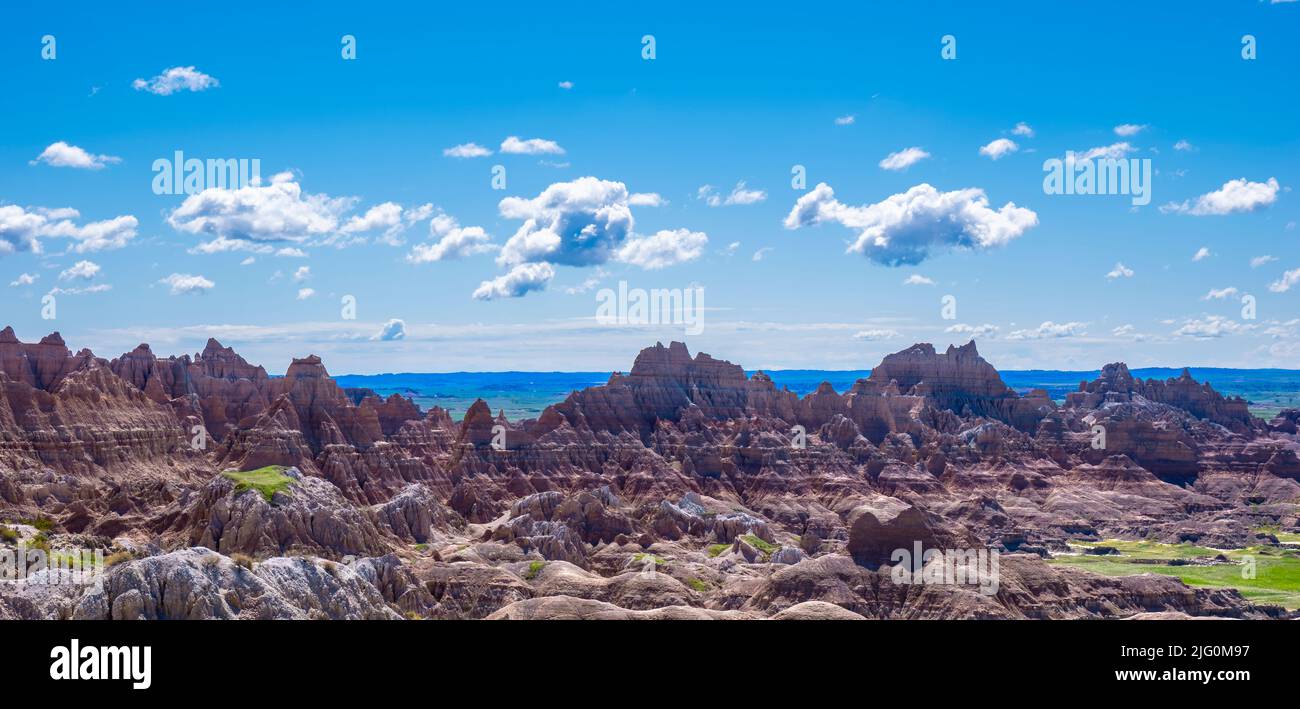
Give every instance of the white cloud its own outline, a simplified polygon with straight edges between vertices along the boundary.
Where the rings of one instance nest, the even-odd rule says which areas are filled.
[[[1011,132],[1015,135],[1032,138],[1035,134],[1034,130],[1027,123],[1023,122],[1018,122]]]
[[[340,216],[356,201],[349,198],[332,198],[322,194],[305,194],[291,173],[284,172],[274,175],[269,184],[253,184],[235,189],[210,188],[189,196],[167,216],[168,223],[178,231],[217,238],[224,241],[261,242],[289,241],[301,243],[313,237],[324,237],[338,232]],[[204,253],[231,250],[236,246],[228,248],[199,249]]]
[[[1114,133],[1121,137],[1130,137],[1146,129],[1148,126],[1144,124],[1122,124],[1114,127]]]
[[[1289,270],[1284,273],[1281,278],[1269,285],[1269,291],[1280,293],[1289,291],[1294,286],[1300,282],[1300,268]]]
[[[616,253],[616,259],[649,270],[653,270],[697,259],[702,253],[708,241],[706,234],[682,228],[674,230],[661,230],[650,236],[631,236]]]
[[[856,115],[846,115],[835,118],[834,123],[840,126],[851,125],[855,123],[856,119]]]
[[[1114,268],[1106,274],[1106,279],[1130,278],[1134,276],[1134,271],[1118,261]]]
[[[1198,262],[1210,256],[1211,253],[1207,247],[1200,247],[1196,252],[1192,258],[1193,262]]]
[[[657,193],[632,193],[629,197],[628,204],[632,206],[659,207],[668,203],[662,196]]]
[[[478,300],[490,300],[498,298],[520,297],[531,291],[544,289],[554,276],[554,268],[548,263],[525,263],[514,266],[508,273],[491,280],[483,281],[471,296]]]
[[[294,247],[284,247],[275,251],[275,256],[279,257],[298,258],[305,258],[309,255],[301,249]]]
[[[1090,160],[1098,158],[1120,159],[1133,152],[1137,149],[1127,142],[1119,142],[1106,146],[1100,146],[1091,148],[1075,155],[1077,160]]]
[[[574,87],[574,83],[571,81],[565,80],[558,83],[558,87],[565,90],[570,90]]]
[[[764,201],[768,194],[762,190],[751,190],[746,188],[746,182],[742,180],[738,182],[731,192],[724,198],[710,185],[704,185],[697,190],[697,199],[704,199],[710,207],[749,205]]]
[[[1036,328],[1013,331],[1006,336],[1008,340],[1023,340],[1052,339],[1085,335],[1086,323],[1076,322],[1070,322],[1057,324],[1051,321],[1045,321]]]
[[[302,282],[311,277],[311,271],[309,266],[304,265],[298,268],[293,275],[293,280],[296,282]]]
[[[1251,268],[1258,268],[1271,262],[1277,261],[1278,259],[1271,255],[1264,255],[1255,257],[1250,260],[1250,264]]]
[[[929,184],[920,184],[875,204],[860,206],[847,205],[835,200],[832,188],[823,182],[797,201],[783,223],[788,230],[833,221],[859,232],[857,239],[846,251],[861,253],[871,260],[887,265],[918,264],[930,256],[932,251],[951,249],[987,249],[1007,244],[1038,223],[1037,213],[1009,202],[998,210],[990,209],[985,192],[977,187],[941,193]]]
[[[101,267],[96,263],[86,260],[78,261],[78,262],[71,267],[62,271],[59,275],[59,280],[69,280],[74,279],[88,280],[93,278],[101,271]]]
[[[401,243],[401,233],[416,222],[429,218],[433,211],[433,204],[425,204],[412,208],[405,208],[394,202],[384,202],[369,209],[362,215],[354,215],[341,227],[340,232],[344,234],[359,234],[383,229],[382,241],[395,246]]]
[[[301,301],[308,299],[312,297],[316,294],[315,290],[311,288],[302,288],[297,291],[296,299]]]
[[[555,141],[536,138],[523,140],[515,136],[509,136],[501,143],[500,150],[503,154],[524,154],[528,155],[545,154],[564,154],[565,150]]]
[[[979,149],[979,153],[986,156],[995,161],[1006,155],[1017,151],[1019,147],[1016,143],[1006,138],[998,138],[983,146]]]
[[[255,257],[249,256],[242,260],[240,263],[241,266],[245,266],[252,265],[256,261]]]
[[[919,147],[909,147],[902,150],[891,153],[878,163],[879,167],[886,170],[902,170],[926,158],[931,157],[929,153]]]
[[[975,326],[959,323],[946,328],[943,332],[969,336],[973,338],[990,338],[995,337],[1000,328],[995,325],[987,323]]]
[[[111,284],[97,284],[86,287],[75,287],[69,288],[57,287],[50,289],[49,294],[83,295],[100,293],[108,291],[112,289]]]
[[[752,261],[757,262],[762,261],[766,254],[774,250],[774,247],[761,247],[752,254]]]
[[[455,218],[441,212],[430,221],[430,236],[438,240],[431,243],[417,244],[406,257],[407,261],[414,264],[427,263],[460,258],[493,251],[498,247],[490,243],[491,238],[481,226],[461,227]]]
[[[405,339],[406,335],[406,325],[403,319],[393,318],[382,325],[381,329],[370,339],[381,341],[393,341]]]
[[[903,282],[904,285],[935,285],[935,281],[922,275],[914,274],[906,278]]]
[[[215,78],[197,70],[193,65],[185,67],[172,67],[167,69],[159,75],[147,80],[136,78],[131,85],[137,90],[143,90],[153,94],[166,96],[176,92],[187,90],[193,92],[198,92],[219,86],[219,82]]]
[[[1172,333],[1177,337],[1189,337],[1199,339],[1220,338],[1226,335],[1240,334],[1254,329],[1254,325],[1248,325],[1224,317],[1211,315],[1201,319],[1190,319]]]
[[[214,282],[200,275],[196,275],[177,273],[173,273],[167,277],[162,279],[158,282],[170,286],[171,295],[202,293],[215,287]]]
[[[1220,289],[1211,289],[1206,295],[1202,297],[1202,300],[1209,300],[1213,299],[1218,300],[1224,299],[1235,296],[1240,291],[1235,287],[1228,287]]]
[[[623,183],[583,177],[573,181],[552,184],[535,198],[507,197],[499,202],[499,211],[503,217],[525,221],[503,247],[498,263],[504,266],[543,261],[574,266],[598,265],[606,262],[631,233],[634,222],[629,206],[627,189]]]
[[[461,158],[473,158],[489,156],[493,154],[492,150],[478,144],[471,142],[450,147],[443,150],[443,155],[448,157]]]
[[[870,341],[876,341],[894,339],[900,336],[900,333],[895,330],[889,329],[870,329],[857,332],[852,336],[856,339]]]
[[[1228,181],[1218,190],[1199,196],[1193,205],[1186,201],[1180,204],[1170,202],[1160,208],[1162,212],[1172,212],[1190,214],[1195,216],[1224,215],[1239,212],[1248,212],[1274,203],[1279,189],[1279,182],[1271,176],[1266,183],[1250,182],[1243,178]]]
[[[107,220],[92,222],[79,226],[72,221],[80,217],[77,210],[69,208],[26,208],[15,205],[0,205],[0,254],[27,251],[42,253],[42,238],[67,238],[76,242],[70,249],[78,253],[91,252],[122,247],[135,237],[138,221],[134,216],[126,215]]]
[[[1176,151],[1195,151],[1195,146],[1185,139],[1181,139],[1173,146]]]
[[[115,164],[122,160],[118,157],[102,154],[98,155],[92,154],[80,147],[62,141],[58,141],[46,147],[39,156],[28,163],[34,165],[43,162],[54,167],[67,167],[96,170],[101,169],[108,164]]]
[[[10,287],[19,287],[33,284],[37,280],[39,279],[39,274],[30,274],[25,272],[16,277],[18,278],[10,283]]]

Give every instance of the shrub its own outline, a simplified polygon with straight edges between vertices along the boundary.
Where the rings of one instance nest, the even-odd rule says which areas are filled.
[[[527,580],[532,580],[536,578],[545,566],[545,561],[534,561],[529,564],[529,566],[523,577]]]
[[[242,553],[236,552],[230,555],[231,560],[238,566],[242,567],[250,571],[253,570],[253,560],[249,555]]]
[[[730,544],[721,543],[707,546],[707,553],[710,558],[715,558],[723,553],[732,546]]]
[[[19,533],[16,530],[6,526],[0,526],[0,540],[16,544],[20,537]]]
[[[686,582],[689,587],[698,592],[703,593],[708,592],[710,588],[709,584],[699,579],[691,577],[687,579]]]
[[[132,560],[134,557],[132,553],[128,551],[118,551],[107,556],[104,562],[106,568],[111,567],[124,562]]]

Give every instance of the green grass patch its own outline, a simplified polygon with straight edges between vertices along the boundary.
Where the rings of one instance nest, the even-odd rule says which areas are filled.
[[[1163,544],[1147,541],[1107,540],[1102,542],[1071,544],[1077,547],[1110,546],[1120,551],[1119,555],[1096,556],[1092,555],[1056,556],[1049,563],[1073,566],[1105,575],[1121,576],[1151,573],[1175,577],[1192,587],[1237,589],[1243,596],[1255,603],[1277,605],[1290,609],[1300,608],[1300,551],[1259,546],[1238,550],[1221,551],[1189,544]],[[1175,565],[1139,563],[1143,560],[1169,561],[1173,560],[1212,559],[1220,554],[1234,562],[1209,565]],[[1243,578],[1243,560],[1252,556],[1256,564],[1254,578]]]
[[[236,471],[224,471],[222,475],[237,483],[235,489],[236,495],[246,490],[255,490],[260,493],[267,502],[271,502],[275,493],[280,492],[286,493],[291,485],[296,484],[295,480],[284,474],[285,466],[272,465],[255,470],[242,472]]]
[[[538,576],[545,566],[546,562],[542,561],[534,561],[530,563],[524,575],[525,580],[533,580]]]
[[[643,553],[638,553],[633,556],[633,564],[643,564],[646,560],[650,560],[657,566],[665,565],[666,562],[662,559],[653,554]]]
[[[691,578],[686,579],[686,584],[695,591],[702,593],[708,592],[711,588],[709,584],[699,579],[691,577]]]
[[[19,533],[15,529],[5,526],[0,526],[0,540],[7,542],[16,544],[20,538]]]
[[[714,544],[707,547],[707,553],[710,558],[715,558],[726,552],[732,545],[730,544]]]
[[[1278,531],[1274,535],[1278,540],[1280,542],[1286,544],[1300,544],[1300,533]]]
[[[37,518],[24,520],[20,523],[29,525],[41,532],[48,532],[52,530],[54,526],[54,522],[51,518],[43,516],[38,516]]]
[[[742,535],[741,539],[751,546],[763,553],[769,555],[778,550],[779,546],[769,543],[753,534]]]

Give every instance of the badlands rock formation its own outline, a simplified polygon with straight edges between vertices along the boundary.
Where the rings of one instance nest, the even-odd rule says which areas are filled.
[[[402,397],[339,388],[315,355],[293,360],[283,376],[271,376],[213,339],[197,354],[159,358],[146,343],[112,361],[69,350],[57,332],[29,345],[7,328],[0,333],[0,524],[40,538],[49,549],[98,548],[114,561],[100,588],[0,585],[0,618],[618,618],[622,619],[1119,618],[1155,614],[1251,618],[1286,616],[1281,608],[1253,604],[1231,590],[1192,589],[1167,576],[1106,577],[1044,561],[1073,542],[1118,537],[1236,548],[1277,542],[1260,527],[1296,530],[1300,474],[1294,410],[1267,423],[1188,375],[1166,381],[1136,379],[1118,362],[1057,405],[1041,390],[1017,395],[970,343],[941,352],[923,343],[894,354],[843,393],[826,384],[804,397],[776,387],[770,378],[673,343],[644,349],[629,370],[546,409],[537,419],[509,421],[480,400],[458,422],[438,407],[426,412]],[[997,587],[928,582],[896,554],[920,548],[998,552]],[[264,469],[279,486],[263,491],[225,473]]]

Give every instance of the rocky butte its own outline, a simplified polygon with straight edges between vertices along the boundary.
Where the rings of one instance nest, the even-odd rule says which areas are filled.
[[[459,422],[438,407],[425,412],[405,398],[339,388],[318,356],[295,358],[278,378],[211,339],[201,353],[159,358],[146,343],[112,360],[70,350],[57,332],[27,344],[6,327],[0,343],[0,544],[99,549],[112,561],[101,588],[0,584],[0,618],[162,619],[167,618],[750,618],[755,619],[972,618],[1285,617],[1295,612],[1249,600],[1233,589],[1194,588],[1166,575],[1104,576],[1051,559],[1107,538],[1193,543],[1222,550],[1280,546],[1268,529],[1296,532],[1300,485],[1296,410],[1266,423],[1192,377],[1142,381],[1117,362],[1058,404],[1040,390],[1018,395],[970,343],[941,352],[923,342],[889,356],[845,392],[825,384],[803,397],[676,342],[641,350],[630,369],[547,408],[537,419],[510,421],[479,400]],[[986,550],[1000,555],[996,585],[900,583],[897,549]]]

